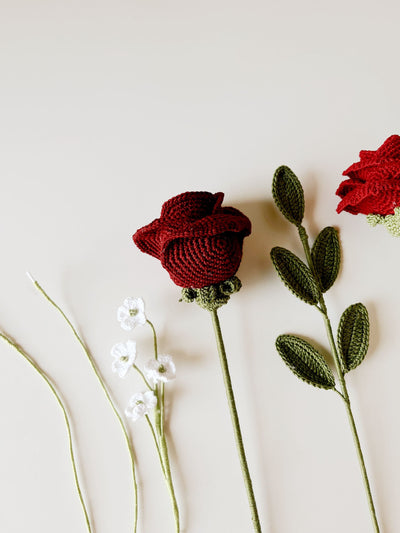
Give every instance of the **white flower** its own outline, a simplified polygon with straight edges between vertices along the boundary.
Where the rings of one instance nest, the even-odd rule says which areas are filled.
[[[140,325],[144,325],[146,322],[146,317],[144,311],[144,301],[140,298],[135,298],[129,297],[124,300],[123,305],[118,308],[117,315],[118,320],[121,324],[121,327],[126,330],[132,330],[135,326]]]
[[[155,407],[157,403],[157,399],[153,391],[147,391],[143,393],[137,393],[132,396],[127,407],[125,411],[126,416],[132,419],[133,422],[144,416],[151,410]]]
[[[136,342],[129,340],[125,343],[118,343],[113,346],[111,350],[111,356],[115,359],[112,363],[112,371],[118,374],[120,378],[124,378],[129,370],[132,366],[136,358]]]
[[[176,368],[171,356],[167,355],[161,355],[156,359],[152,359],[148,361],[145,365],[144,370],[147,378],[155,384],[159,382],[166,382],[170,381],[174,379],[176,375]]]

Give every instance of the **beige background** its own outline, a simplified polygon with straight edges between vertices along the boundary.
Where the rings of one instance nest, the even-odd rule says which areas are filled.
[[[278,280],[269,260],[270,247],[280,245],[301,251],[293,228],[278,214],[271,201],[271,179],[276,166],[287,163],[302,179],[306,193],[306,227],[313,238],[325,224],[339,227],[344,257],[340,278],[326,298],[335,327],[346,306],[362,300],[370,312],[372,339],[368,358],[348,379],[383,532],[396,533],[400,529],[398,377],[400,371],[399,280],[400,243],[381,228],[370,229],[363,217],[335,213],[337,188],[344,168],[357,159],[360,148],[375,149],[392,133],[399,133],[399,9],[396,2],[346,1],[244,1],[0,0],[0,133],[1,226],[0,328],[17,338],[57,382],[72,411],[84,488],[98,533],[132,532],[131,490],[128,459],[121,433],[80,349],[62,321],[33,288],[24,272],[30,270],[67,312],[86,339],[121,409],[141,385],[132,376],[123,381],[111,373],[109,349],[117,340],[136,339],[142,362],[151,354],[151,335],[145,328],[128,335],[116,322],[116,310],[125,296],[142,296],[160,335],[161,350],[175,356],[179,375],[168,391],[173,468],[186,533],[252,531],[209,318],[200,308],[178,303],[179,292],[156,261],[140,253],[131,242],[131,233],[158,216],[163,201],[185,190],[225,191],[225,204],[241,208],[253,221],[253,235],[246,240],[240,275],[245,287],[220,314],[264,533],[365,533],[372,530],[356,457],[343,406],[335,393],[315,389],[295,379],[276,354],[273,340],[282,332],[300,333],[327,348],[321,318],[315,310],[293,297]],[[18,355],[2,344],[0,348],[0,530],[5,533],[82,533],[86,531],[73,483],[62,416],[49,390]],[[169,500],[146,426],[139,421],[132,428],[141,483],[141,515],[139,533],[173,532]]]

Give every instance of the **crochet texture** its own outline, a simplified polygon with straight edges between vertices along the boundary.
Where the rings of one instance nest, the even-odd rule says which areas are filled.
[[[133,240],[140,250],[159,259],[176,285],[187,288],[201,288],[224,281],[234,276],[241,263],[243,239],[251,233],[251,224],[248,218],[237,209],[230,207],[221,207],[224,196],[221,192],[214,194],[207,192],[186,192],[172,198],[163,204],[160,217],[137,231],[133,236]]]
[[[336,192],[342,199],[337,208],[337,212],[346,211],[353,214],[393,215],[395,207],[400,206],[400,136],[392,134],[377,151],[360,151],[360,161],[351,165],[343,174],[349,178],[342,182]]]

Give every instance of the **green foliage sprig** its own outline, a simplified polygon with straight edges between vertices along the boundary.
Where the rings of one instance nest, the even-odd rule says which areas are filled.
[[[276,341],[276,347],[279,354],[294,374],[302,380],[316,387],[335,391],[344,401],[358,455],[375,533],[379,533],[379,527],[359,438],[351,408],[350,399],[345,380],[345,374],[359,366],[364,359],[368,349],[370,328],[367,309],[360,302],[349,306],[341,316],[336,343],[323,294],[332,287],[339,273],[341,258],[339,238],[335,227],[326,227],[320,231],[311,249],[306,230],[302,224],[305,210],[304,193],[301,183],[294,173],[286,166],[281,166],[276,170],[273,180],[272,190],[275,203],[285,218],[297,227],[304,251],[306,262],[287,249],[278,246],[271,250],[271,260],[282,281],[293,294],[307,303],[314,306],[323,316],[332,356],[339,384],[337,389],[334,375],[323,355],[308,342],[294,335],[280,335]]]

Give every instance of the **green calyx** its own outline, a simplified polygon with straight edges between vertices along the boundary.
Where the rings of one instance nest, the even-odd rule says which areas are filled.
[[[384,225],[391,234],[396,237],[400,237],[400,207],[396,207],[394,210],[394,215],[387,215],[385,216],[373,214],[367,215],[367,222],[373,227],[379,224]]]
[[[202,288],[183,288],[181,301],[188,303],[196,302],[201,307],[209,311],[214,311],[229,301],[231,295],[240,290],[241,286],[241,281],[235,276],[228,280]]]

